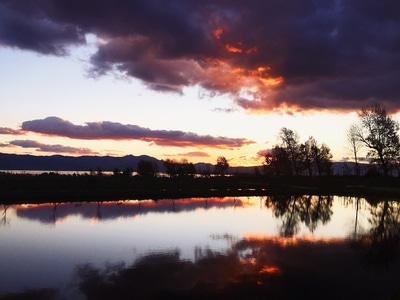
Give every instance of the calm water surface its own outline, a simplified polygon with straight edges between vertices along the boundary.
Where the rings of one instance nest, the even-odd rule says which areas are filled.
[[[306,195],[301,197],[272,197],[198,198],[174,200],[77,203],[52,203],[40,205],[26,205],[0,206],[0,297],[23,296],[30,299],[152,299],[169,297],[184,299],[204,298],[233,299],[387,299],[400,295],[400,271],[398,257],[400,238],[400,208],[397,201],[372,201],[362,198]]]

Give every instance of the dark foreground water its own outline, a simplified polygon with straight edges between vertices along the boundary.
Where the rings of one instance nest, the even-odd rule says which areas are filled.
[[[400,207],[397,201],[372,201],[362,198],[305,195],[301,197],[245,197],[201,199],[197,198],[173,200],[79,203],[0,206],[0,299],[395,299],[400,297],[400,272],[398,256],[400,241]]]

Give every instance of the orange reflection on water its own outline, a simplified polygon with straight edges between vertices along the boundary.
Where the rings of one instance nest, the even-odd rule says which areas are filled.
[[[42,204],[16,204],[12,206],[16,209],[26,209],[38,207],[50,206],[54,206],[53,205],[52,203],[46,203]]]
[[[17,204],[13,205],[13,210],[14,208],[15,212],[22,211],[29,211],[40,210],[44,212],[49,212],[45,214],[46,218],[46,223],[55,224],[53,225],[59,224],[66,221],[71,217],[69,214],[62,216],[57,215],[57,210],[60,205],[64,204],[66,203],[55,203],[57,202],[52,203],[48,202],[50,203],[34,204]]]
[[[333,244],[342,243],[346,240],[344,238],[332,237],[317,237],[313,235],[307,235],[287,237],[281,236],[274,236],[266,234],[254,233],[246,233],[244,239],[250,242],[271,242],[279,245],[282,247],[292,246],[296,245],[300,243],[314,243]]]

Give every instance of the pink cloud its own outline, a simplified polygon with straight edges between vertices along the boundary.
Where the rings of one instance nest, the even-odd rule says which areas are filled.
[[[16,130],[11,128],[4,127],[0,127],[0,134],[9,135],[23,135],[26,133],[20,130]]]
[[[68,138],[94,140],[102,139],[119,140],[139,140],[153,143],[160,146],[192,147],[204,147],[223,148],[227,149],[232,148],[236,148],[254,143],[255,142],[244,138],[232,138],[219,136],[215,137],[210,135],[199,135],[195,133],[175,130],[154,130],[136,125],[124,124],[106,121],[98,122],[89,122],[84,125],[76,125],[70,122],[57,117],[48,117],[48,118],[23,122],[22,127],[23,130],[39,133],[44,135],[68,137]]]
[[[272,150],[268,149],[264,149],[266,150],[261,150],[257,152],[257,155],[260,157],[265,157],[266,153],[267,154]]]
[[[178,155],[182,156],[197,157],[207,157],[211,156],[206,152],[200,151],[191,151],[193,152],[182,153]]]
[[[9,143],[10,145],[17,146],[24,148],[33,148],[41,152],[67,153],[72,154],[88,155],[89,154],[99,154],[87,148],[79,148],[67,146],[59,145],[60,144],[53,145],[43,144],[36,141],[30,140],[14,140]]]

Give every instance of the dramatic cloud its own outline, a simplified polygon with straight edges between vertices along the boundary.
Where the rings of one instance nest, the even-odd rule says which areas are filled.
[[[77,26],[73,24],[68,24],[58,20],[53,20],[46,14],[45,10],[48,5],[47,1],[38,1],[35,3],[23,3],[20,1],[3,1],[0,4],[0,44],[8,45],[22,49],[36,51],[43,54],[64,55],[68,52],[66,49],[70,44],[84,43],[84,36]]]
[[[389,108],[400,109],[400,2],[395,0],[380,1],[372,0],[331,1],[317,0],[260,1],[256,0],[241,1],[181,0],[137,0],[123,1],[99,0],[94,2],[89,0],[41,0],[37,1],[5,0],[0,3],[0,45],[15,47],[36,51],[44,54],[63,55],[69,45],[84,43],[84,35],[90,33],[99,37],[98,49],[91,59],[93,75],[100,75],[117,71],[139,79],[153,90],[181,92],[183,87],[197,85],[213,94],[230,94],[235,104],[249,111],[294,110],[314,109],[353,110],[375,101],[383,102]]]
[[[22,131],[13,129],[12,128],[0,127],[0,134],[9,135],[23,135],[26,134]]]
[[[49,117],[44,119],[28,121],[22,123],[22,130],[53,136],[59,136],[77,139],[86,139],[90,140],[101,139],[124,140],[140,140],[153,143],[160,146],[166,146],[189,147],[189,146],[223,148],[227,149],[240,147],[246,145],[253,144],[253,141],[243,138],[214,137],[209,135],[198,135],[194,133],[174,130],[153,130],[135,125],[126,125],[114,122],[102,121],[104,122],[89,122],[84,125],[75,125],[68,121],[55,117]]]
[[[89,155],[98,154],[98,153],[86,148],[79,148],[60,145],[49,145],[40,143],[36,141],[30,140],[15,140],[8,143],[11,145],[18,146],[24,148],[33,148],[38,150],[36,151],[46,152],[63,153],[76,154],[85,155]]]

